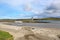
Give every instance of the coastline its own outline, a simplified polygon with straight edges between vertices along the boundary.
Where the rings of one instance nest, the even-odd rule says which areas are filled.
[[[18,38],[23,37],[25,35],[24,33],[28,33],[28,31],[25,31],[25,28],[24,27],[17,27],[18,26],[4,25],[4,24],[0,24],[0,30],[6,31],[13,35],[14,38],[14,40],[17,40]],[[56,38],[57,37],[57,35],[60,35],[60,29],[57,28],[38,28],[38,27],[26,27],[26,28],[29,28],[27,30],[30,29],[35,34],[37,33],[37,36],[39,34],[39,35],[45,35],[45,36],[49,36],[49,37],[55,37],[56,39],[58,40],[58,38]],[[22,29],[23,28],[23,29]],[[30,28],[31,28],[31,29]],[[23,31],[22,30],[23,30]],[[30,31],[29,32],[30,32]]]

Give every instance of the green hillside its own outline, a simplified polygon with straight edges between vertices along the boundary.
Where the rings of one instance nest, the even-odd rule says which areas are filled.
[[[13,36],[8,33],[9,32],[1,31],[0,29],[0,40],[13,40]]]
[[[60,18],[55,18],[52,17],[48,18],[43,18],[40,20],[60,20]]]
[[[37,20],[59,20],[60,22],[60,18],[57,18],[52,17],[48,18],[45,18],[33,19],[34,20],[30,19],[0,19],[0,22],[13,22],[18,21],[29,22],[30,23],[31,22],[35,22]]]

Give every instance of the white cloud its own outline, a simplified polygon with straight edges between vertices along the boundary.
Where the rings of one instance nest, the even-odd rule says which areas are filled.
[[[34,16],[33,18],[38,18],[38,16]]]
[[[43,13],[43,11],[37,10],[34,10],[30,11],[37,15],[41,15],[39,14]]]
[[[56,5],[54,6],[58,8],[56,9],[60,9],[60,0],[54,0],[53,5]]]
[[[29,7],[25,9],[29,9],[33,7],[33,4],[34,6],[41,5],[48,5],[53,1],[51,0],[50,1],[44,0],[0,0],[0,2],[6,3],[7,4],[15,8],[16,7],[23,5],[26,5],[24,6]],[[33,8],[33,9],[34,9],[35,8]]]
[[[46,16],[51,17],[55,17],[60,16],[60,0],[53,0],[51,4],[47,7],[46,6],[46,10],[42,13]]]
[[[31,4],[26,4],[24,8],[25,11],[31,11],[32,9]]]
[[[0,2],[6,3],[12,6],[18,6],[24,4],[26,4],[30,2],[30,0],[0,0]]]
[[[60,0],[0,0],[0,3],[5,3],[9,5],[11,7],[19,11],[21,10],[33,12],[35,14],[39,15],[43,13],[44,11],[43,7],[46,8],[46,7],[51,5],[51,4],[55,5],[56,8],[60,10]],[[52,13],[55,11],[53,10],[49,10],[51,11],[46,11],[48,12],[52,15],[50,16],[60,16],[59,14],[60,14],[60,12],[59,12],[56,10],[54,10],[58,12]],[[23,6],[22,8],[20,7]],[[21,15],[23,15],[22,13]]]

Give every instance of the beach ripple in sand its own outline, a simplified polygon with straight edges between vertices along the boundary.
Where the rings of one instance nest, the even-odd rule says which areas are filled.
[[[36,32],[34,33],[34,31],[33,32],[31,27],[23,27],[20,29],[20,33],[22,33],[25,36],[19,37],[16,40],[60,40],[59,38],[59,36],[52,34],[43,33],[42,34],[38,32],[38,33]],[[34,30],[34,27],[33,30]],[[43,30],[42,30],[43,31]],[[21,35],[21,34],[20,35]]]

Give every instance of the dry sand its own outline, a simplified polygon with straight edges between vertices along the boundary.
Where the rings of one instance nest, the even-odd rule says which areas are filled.
[[[14,40],[60,40],[60,29],[54,28],[43,28],[31,27],[20,27],[12,26],[8,25],[0,24],[0,30],[3,30],[9,32],[12,36],[13,34]]]

